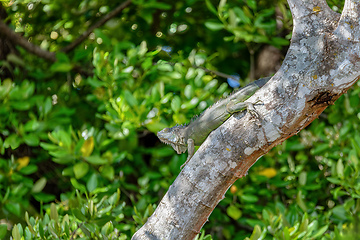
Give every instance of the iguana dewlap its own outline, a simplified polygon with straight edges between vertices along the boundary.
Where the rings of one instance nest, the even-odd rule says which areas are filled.
[[[194,146],[200,146],[211,132],[216,129],[226,121],[233,113],[242,111],[246,109],[250,106],[252,107],[252,104],[244,101],[250,97],[260,88],[266,84],[271,77],[259,79],[247,85],[228,97],[217,102],[208,108],[198,117],[187,125],[177,125],[171,128],[165,128],[157,133],[159,139],[166,144],[170,144],[178,154],[184,153],[188,149],[188,157],[185,163],[181,167],[181,168],[190,160],[194,153]]]

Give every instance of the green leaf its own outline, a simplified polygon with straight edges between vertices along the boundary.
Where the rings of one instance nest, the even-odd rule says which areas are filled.
[[[55,62],[55,63],[51,65],[50,70],[50,71],[55,72],[67,72],[71,71],[71,70],[73,67],[74,66],[70,63]]]
[[[227,90],[228,86],[228,84],[224,82],[224,83],[221,84],[216,91],[217,93],[217,94],[221,95]]]
[[[86,227],[88,226],[82,225],[81,224],[80,228],[85,235],[89,238],[91,238],[91,231]]]
[[[19,147],[21,143],[21,139],[15,134],[11,134],[10,136],[5,139],[4,143],[4,147],[7,148],[11,147],[11,149],[15,149]]]
[[[341,180],[337,178],[331,177],[327,177],[329,178],[325,178],[330,182],[336,184],[341,184]]]
[[[241,198],[243,201],[253,203],[251,202],[256,202],[258,201],[258,197],[254,195],[244,194],[245,195],[241,195]]]
[[[263,219],[268,222],[270,221],[270,217],[269,212],[265,209],[263,209],[262,212]]]
[[[84,214],[79,210],[81,209],[76,208],[72,208],[71,210],[74,216],[81,221],[85,222],[87,219]]]
[[[300,232],[307,231],[309,223],[309,221],[307,213],[305,211],[305,215],[304,213],[303,218],[300,226],[299,229]]]
[[[184,90],[184,94],[187,99],[191,99],[194,95],[194,90],[192,86],[191,85],[187,85]]]
[[[50,111],[52,107],[52,101],[50,97],[47,97],[44,104],[44,114],[47,115]]]
[[[320,144],[318,145],[310,151],[312,155],[318,155],[322,153],[324,151],[329,149],[329,144],[327,143],[322,143],[324,144]]]
[[[238,7],[234,7],[233,10],[238,18],[244,23],[249,24],[251,23],[251,19],[248,17],[246,15],[243,10]]]
[[[335,125],[337,123],[341,122],[343,120],[343,116],[337,112],[335,111],[330,113],[329,112],[328,119],[329,123]]]
[[[179,113],[173,115],[173,120],[177,123],[183,123],[187,121],[187,119],[185,115],[183,114],[177,114]]]
[[[47,182],[46,178],[44,177],[41,178],[33,185],[32,190],[33,193],[37,193],[42,191],[45,186]]]
[[[16,101],[17,102],[13,101],[15,102],[11,102],[11,106],[15,109],[21,111],[29,110],[31,106],[30,102]]]
[[[58,149],[59,147],[59,146],[52,144],[41,142],[40,145],[41,147],[48,151],[53,151]]]
[[[75,178],[71,178],[70,181],[74,188],[78,189],[79,191],[85,193],[86,191],[86,187],[78,182]]]
[[[339,187],[337,188],[336,188],[333,190],[331,190],[332,195],[333,193],[334,198],[338,198],[344,196],[344,195],[348,195],[349,193],[342,190],[341,189],[343,188]]]
[[[247,0],[247,4],[251,9],[256,10],[257,6],[256,1],[254,0]]]
[[[163,129],[164,128],[168,127],[168,125],[163,122],[161,122],[154,120],[153,120],[146,122],[144,125],[149,131],[155,133]]]
[[[27,132],[30,132],[35,131],[40,127],[40,123],[35,119],[33,119],[27,122],[26,123],[24,126],[24,130]]]
[[[10,79],[7,79],[3,80],[1,85],[0,86],[0,99],[6,98],[5,97],[10,91],[12,87],[12,81]]]
[[[285,227],[283,231],[283,239],[286,240],[290,240],[291,238],[290,237],[289,228],[287,227]]]
[[[38,202],[42,202],[47,203],[55,200],[55,196],[54,195],[41,192],[32,194],[33,196]]]
[[[288,46],[290,43],[290,41],[284,38],[277,37],[273,37],[272,39],[271,37],[271,45],[279,47],[284,46]]]
[[[345,206],[336,206],[332,209],[333,215],[334,217],[341,220],[348,220],[347,213],[347,212],[344,207]]]
[[[356,151],[359,157],[360,157],[360,142],[358,140],[360,139],[356,139],[352,138],[350,140],[353,147]],[[356,134],[355,137],[357,136]]]
[[[172,72],[173,70],[173,68],[169,63],[165,62],[160,62],[157,64],[157,68],[159,71],[166,72]]]
[[[224,25],[220,22],[212,20],[209,20],[205,22],[205,26],[209,29],[213,31],[218,31],[224,28]]]
[[[343,179],[344,177],[344,167],[343,163],[341,159],[339,159],[337,163],[336,168],[337,174],[340,179]]]
[[[105,165],[100,168],[100,171],[101,175],[111,181],[114,180],[115,172],[115,171],[113,167],[109,165]]]
[[[12,237],[13,235],[14,240],[21,240],[21,236],[19,230],[18,225],[14,225],[12,232]]]
[[[307,208],[305,202],[303,201],[302,192],[300,191],[299,190],[296,198],[296,201],[299,207],[305,212],[307,211]]]
[[[60,141],[59,145],[62,146],[62,145],[66,147],[70,147],[71,145],[71,141],[72,143],[70,133],[69,133],[65,131],[61,130],[57,132],[56,132],[58,136]]]
[[[139,105],[137,100],[130,91],[126,89],[125,91],[124,89],[124,96],[128,104],[132,107],[138,107]]]
[[[218,11],[221,12],[226,4],[226,1],[228,0],[220,0],[218,7]]]
[[[197,97],[193,97],[195,98],[191,99],[191,101],[188,101],[186,102],[181,105],[181,109],[191,109],[195,108],[198,104],[199,103],[199,99]]]
[[[211,12],[217,16],[218,14],[216,9],[212,4],[210,0],[205,0],[207,7]]]
[[[355,149],[352,149],[349,153],[348,160],[350,164],[351,162],[356,169],[358,168],[359,161],[360,162]]]
[[[306,231],[308,232],[312,232],[320,227],[317,225],[319,225],[317,220],[313,220],[310,224],[309,223]],[[306,212],[306,214],[308,220],[308,216]]]
[[[234,220],[238,220],[242,215],[242,211],[240,209],[233,205],[230,205],[227,209],[227,215],[234,219]]]
[[[306,184],[307,178],[307,173],[305,172],[301,172],[299,175],[299,184],[303,186],[307,185]]]
[[[96,36],[96,38],[98,38],[102,39],[102,44],[109,46],[111,45],[111,40],[107,34],[105,34],[103,30],[98,28],[94,30],[94,32]]]
[[[153,2],[151,1],[149,2],[147,2],[141,5],[141,7],[146,8],[152,8],[164,10],[170,10],[172,7],[172,5],[165,3],[153,1]]]
[[[85,160],[94,165],[102,165],[107,163],[109,162],[105,159],[101,158],[102,157],[95,155],[94,155],[84,158],[87,159]]]
[[[255,225],[254,229],[251,236],[250,235],[250,240],[256,240],[260,239],[261,233],[261,227],[259,225]]]
[[[5,237],[7,233],[7,225],[5,224],[0,224],[0,239],[5,239]]]
[[[80,162],[76,164],[73,167],[73,171],[75,175],[76,179],[79,179],[83,177],[88,173],[89,169],[89,164],[85,162]]]
[[[315,234],[311,236],[312,239],[316,239],[322,236],[323,236],[323,235],[327,230],[329,226],[328,225],[324,225],[326,226],[321,227]]]
[[[176,95],[176,97],[175,95],[171,102],[171,107],[174,112],[177,113],[179,112],[181,105],[181,101],[180,97]]]
[[[87,186],[88,191],[91,192],[95,190],[97,188],[98,184],[97,176],[94,172],[94,175],[93,173],[87,182],[86,186]]]
[[[56,162],[54,163],[62,164],[66,164],[70,163],[74,161],[74,157],[65,153],[64,154],[62,157],[58,157],[52,158],[52,161]],[[50,155],[56,156],[55,153],[56,152],[50,152],[49,151]],[[58,154],[60,152],[59,150]]]
[[[59,220],[58,213],[56,207],[57,206],[53,203],[51,203],[50,208],[50,218],[56,222],[60,221]]]
[[[25,213],[25,220],[29,229],[32,234],[36,235],[36,234],[33,228],[33,225],[36,225],[31,223],[33,222],[30,222],[29,215],[27,211]]]
[[[66,53],[65,53],[61,51],[57,51],[56,54],[56,58],[58,62],[60,62],[69,63],[70,61],[70,60]]]
[[[21,209],[20,204],[18,203],[6,203],[5,206],[6,209],[10,212],[14,214],[19,217],[20,217]]]
[[[24,134],[23,139],[24,141],[27,145],[32,146],[38,146],[40,142],[40,140],[37,134],[33,133],[30,133],[25,135]]]
[[[205,91],[210,91],[214,89],[217,85],[218,84],[218,80],[214,79],[212,80],[206,84],[206,86],[204,88]]]
[[[144,223],[140,217],[136,215],[131,216],[133,217],[134,221],[140,225],[143,225]]]
[[[72,177],[74,176],[73,167],[74,166],[70,166],[66,168],[62,171],[62,175],[64,176],[68,176]]]

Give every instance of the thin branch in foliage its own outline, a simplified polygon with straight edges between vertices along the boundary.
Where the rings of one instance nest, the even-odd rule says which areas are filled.
[[[214,75],[222,77],[228,79],[230,78],[231,79],[238,81],[238,78],[236,76],[227,74],[225,73],[214,70],[211,70],[202,66],[197,66],[199,65],[192,64],[191,67],[201,69],[205,71],[206,72],[214,74]],[[167,63],[173,66],[179,63],[169,62]],[[181,63],[182,66],[185,66],[185,64]]]
[[[225,73],[214,70],[211,70],[201,66],[192,65],[192,67],[197,68],[199,68],[205,71],[206,72],[212,73],[216,75],[227,79],[229,78],[234,80],[238,80],[238,78],[236,76],[232,75],[225,74]]]
[[[56,59],[55,53],[47,51],[42,49],[38,46],[31,43],[20,35],[16,33],[11,29],[2,21],[0,19],[0,35],[2,35],[12,41],[18,45],[19,45],[29,52],[35,55],[55,63]]]
[[[61,50],[62,51],[66,53],[71,51],[77,46],[83,42],[96,28],[98,28],[103,25],[109,20],[118,14],[124,9],[131,4],[132,0],[128,0],[124,2],[112,11],[103,17],[97,22],[93,25],[86,31],[81,34],[76,40]]]
[[[70,240],[73,240],[76,233],[78,229],[82,228],[80,227],[85,223],[83,222],[81,223],[80,223],[76,229],[71,233],[71,237]]]
[[[43,58],[52,62],[56,62],[57,61],[56,57],[55,52],[52,52],[42,49],[38,46],[29,42],[29,41],[20,35],[16,33],[11,29],[2,21],[0,19],[0,34],[14,43],[20,46],[29,52],[39,57]],[[73,67],[73,71],[74,70],[82,75],[87,76],[91,76],[94,74],[91,72],[81,68],[80,66],[76,65]]]

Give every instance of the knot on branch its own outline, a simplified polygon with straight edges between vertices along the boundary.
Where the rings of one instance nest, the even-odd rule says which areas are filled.
[[[333,105],[336,99],[338,99],[339,95],[333,92],[329,91],[325,90],[327,91],[319,91],[313,98],[308,101],[311,105],[311,106],[320,105]]]

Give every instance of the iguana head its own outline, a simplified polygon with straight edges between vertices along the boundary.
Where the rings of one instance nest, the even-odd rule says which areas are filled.
[[[187,148],[187,144],[185,139],[182,134],[182,126],[174,126],[176,127],[169,128],[165,128],[157,133],[158,138],[164,143],[166,144],[170,144],[177,153],[178,154],[180,154],[186,152]]]

